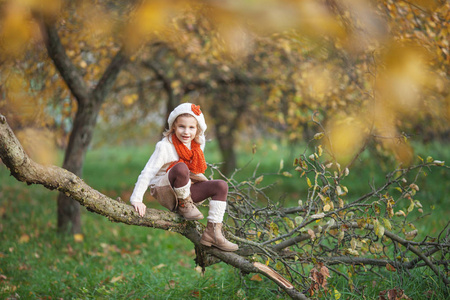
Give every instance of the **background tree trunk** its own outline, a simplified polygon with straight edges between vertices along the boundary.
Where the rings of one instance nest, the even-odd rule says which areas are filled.
[[[249,103],[247,97],[250,96],[245,89],[238,88],[229,90],[230,87],[224,86],[218,94],[221,95],[212,104],[209,112],[214,123],[215,133],[223,160],[221,167],[221,172],[228,176],[237,168],[236,143],[235,134],[241,123],[241,118],[247,111]]]
[[[100,105],[89,104],[80,106],[77,111],[69,141],[65,154],[64,162],[62,167],[80,177],[82,177],[82,171],[85,157],[89,146],[91,142],[96,122],[100,107]],[[58,212],[57,218],[58,220],[58,231],[64,233],[70,231],[71,234],[82,233],[80,206],[80,204],[64,194],[65,193],[59,193],[57,202]]]
[[[222,156],[223,161],[220,168],[222,173],[226,175],[230,175],[237,167],[237,161],[235,149],[236,143],[234,136],[234,132],[227,126],[223,124],[215,124],[216,137],[218,142],[220,152]]]
[[[89,87],[80,73],[67,55],[64,47],[58,35],[57,29],[53,23],[49,23],[45,20],[41,20],[41,29],[49,56],[78,104],[78,108],[73,123],[69,141],[64,157],[63,168],[80,177],[82,176],[82,171],[85,157],[89,146],[92,140],[93,134],[100,109],[120,71],[126,63],[128,59],[121,49],[113,58],[111,62],[94,88]],[[60,193],[57,202],[58,206],[57,210],[58,230],[59,232],[75,234],[82,232],[80,206],[78,202],[65,195],[64,193]]]

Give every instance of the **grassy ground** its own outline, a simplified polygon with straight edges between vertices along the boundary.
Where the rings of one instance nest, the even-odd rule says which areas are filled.
[[[285,295],[279,292],[274,284],[266,280],[252,280],[252,275],[242,276],[232,268],[222,263],[208,268],[204,276],[195,268],[193,248],[188,241],[170,232],[111,223],[105,218],[83,210],[84,238],[83,242],[76,242],[73,237],[60,236],[56,234],[56,193],[47,190],[40,186],[27,186],[10,177],[4,165],[0,165],[0,299],[10,298],[23,299],[245,299],[284,299]],[[90,152],[87,158],[84,173],[86,182],[109,196],[128,199],[136,179],[152,151],[151,147],[98,149]],[[353,279],[364,287],[365,299],[378,298],[379,291],[400,287],[413,299],[442,299],[449,293],[428,274],[418,271],[409,276],[396,273],[383,273],[383,280],[373,275],[363,276]],[[450,210],[446,202],[450,179],[449,174],[438,171],[429,173],[428,180],[420,183],[422,201],[427,212],[432,206],[437,207],[432,216],[421,218],[419,227],[421,231],[432,233],[446,224]],[[251,164],[243,170],[242,178],[251,174],[258,163],[260,172],[278,172],[280,159],[284,159],[285,170],[291,171],[293,159],[304,149],[273,143],[260,146]],[[377,175],[381,165],[365,158],[351,174],[349,180],[353,185],[348,188],[356,194],[368,191],[368,180]],[[272,191],[272,197],[294,201],[300,199],[306,188],[297,177],[265,176],[265,181],[280,181],[282,185]],[[349,288],[346,282],[335,275],[330,282],[330,288],[340,291],[342,299],[363,299]],[[437,159],[450,161],[448,151],[441,145],[419,147],[418,153],[423,157],[432,155]],[[241,148],[240,165],[252,158],[251,146]],[[211,152],[207,156],[207,161],[219,161],[215,147],[211,144]],[[147,205],[159,207],[147,199]]]

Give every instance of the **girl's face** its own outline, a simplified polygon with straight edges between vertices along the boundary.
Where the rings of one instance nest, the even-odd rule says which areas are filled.
[[[194,138],[196,137],[197,131],[197,120],[192,116],[180,116],[176,119],[175,124],[175,134],[178,139],[186,145],[189,145]]]

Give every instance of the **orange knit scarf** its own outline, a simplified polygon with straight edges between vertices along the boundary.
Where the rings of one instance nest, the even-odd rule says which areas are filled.
[[[193,140],[191,143],[191,149],[189,149],[175,136],[177,135],[172,135],[172,140],[176,150],[179,157],[179,161],[174,162],[168,167],[167,172],[171,168],[176,164],[180,162],[184,162],[188,167],[191,172],[197,174],[204,173],[207,167],[203,152],[200,147],[200,144]]]

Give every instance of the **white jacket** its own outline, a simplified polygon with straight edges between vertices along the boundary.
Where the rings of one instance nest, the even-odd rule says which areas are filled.
[[[136,203],[143,202],[143,197],[149,186],[156,184],[166,173],[167,169],[170,165],[172,163],[179,160],[179,157],[173,144],[170,137],[165,137],[156,144],[155,149],[149,160],[139,176],[137,181],[133,192],[130,198],[130,202],[133,204]]]

